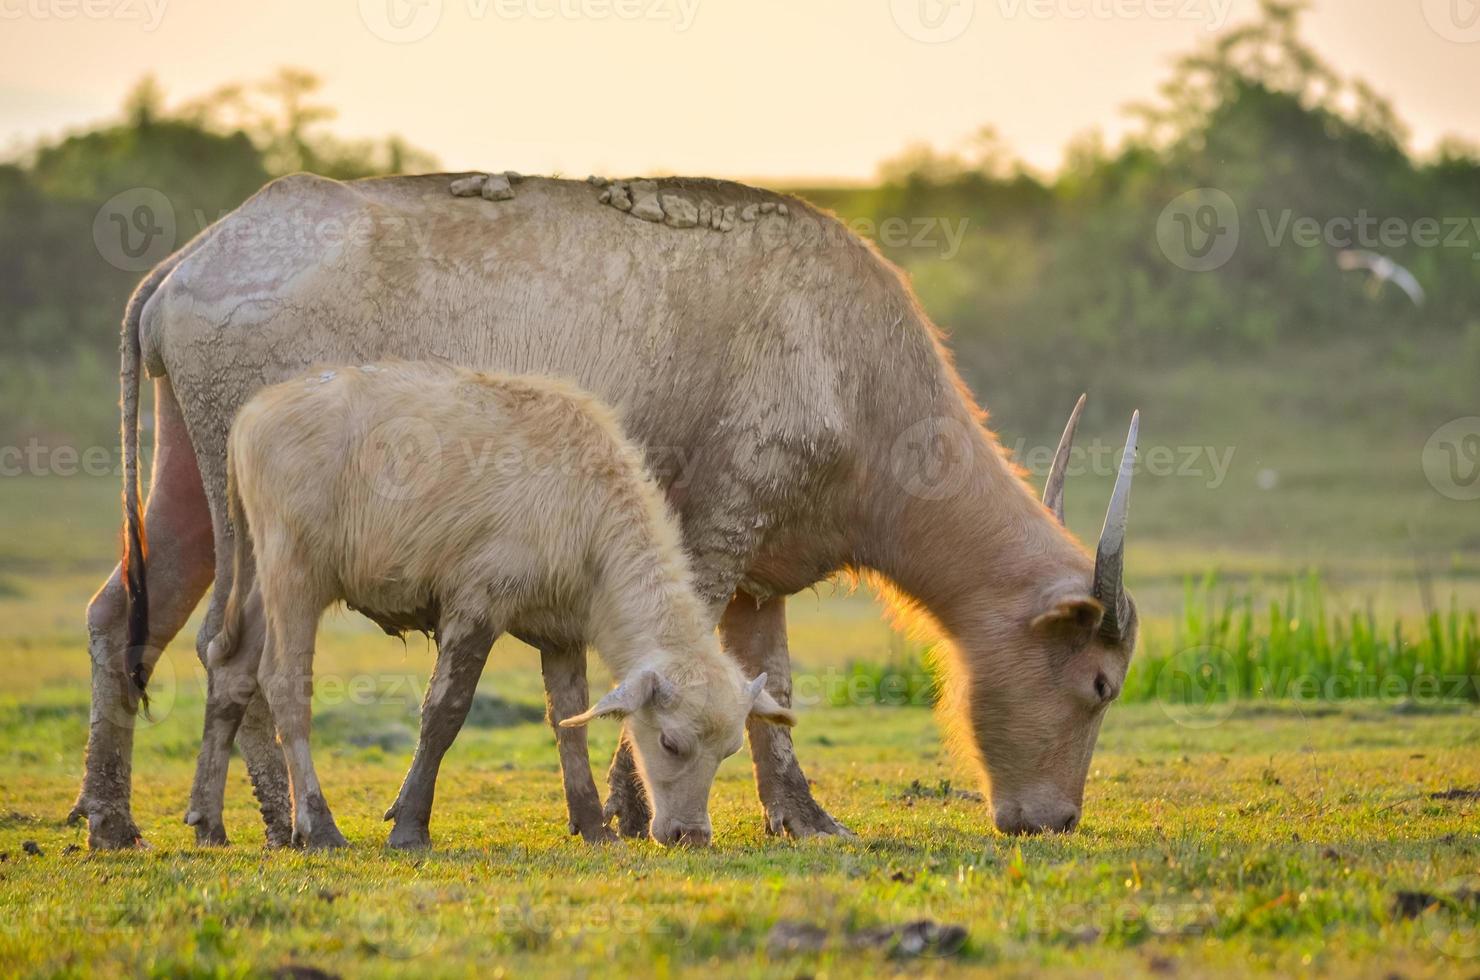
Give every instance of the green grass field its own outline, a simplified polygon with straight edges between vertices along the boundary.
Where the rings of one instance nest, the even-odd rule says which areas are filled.
[[[317,762],[351,851],[331,855],[264,851],[253,799],[239,764],[228,792],[229,849],[199,851],[182,819],[202,716],[202,677],[187,630],[156,676],[156,718],[137,737],[134,813],[153,847],[142,853],[88,854],[83,830],[62,824],[79,783],[89,701],[81,610],[111,560],[115,483],[81,479],[0,480],[0,902],[0,975],[262,975],[296,966],[346,975],[636,972],[780,976],[976,971],[1200,976],[1316,972],[1339,976],[1477,976],[1480,965],[1480,714],[1472,702],[1406,696],[1354,702],[1239,697],[1191,706],[1159,696],[1152,677],[1140,701],[1110,710],[1088,784],[1084,825],[1076,835],[1017,840],[996,835],[972,777],[944,753],[932,713],[923,707],[840,706],[824,695],[802,708],[796,743],[817,797],[857,833],[857,839],[799,843],[765,836],[744,755],[723,764],[712,801],[717,846],[709,852],[673,851],[631,841],[593,849],[567,836],[552,734],[540,720],[537,656],[509,640],[496,650],[470,724],[444,764],[429,856],[386,853],[381,820],[409,761],[431,650],[417,637],[403,646],[344,613],[326,620],[318,667]],[[823,690],[853,665],[907,661],[917,646],[892,634],[869,596],[822,591],[790,603],[796,669]],[[1185,575],[1236,565],[1239,551],[1179,550],[1168,535],[1139,538],[1151,645],[1174,642]],[[1421,606],[1416,582],[1353,558],[1325,566],[1332,614],[1372,604],[1382,618],[1404,617]],[[1304,556],[1247,549],[1262,565],[1234,576],[1260,605],[1283,596],[1271,584]],[[1463,560],[1428,587],[1473,609],[1473,581]],[[915,953],[906,925],[923,919],[960,928]],[[615,728],[593,728],[593,758],[600,769],[615,745]],[[1086,489],[1070,500],[1087,507],[1099,494]],[[1184,524],[1163,510],[1152,526]]]

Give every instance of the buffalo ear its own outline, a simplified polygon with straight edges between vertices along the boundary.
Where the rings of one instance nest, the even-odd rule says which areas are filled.
[[[646,669],[633,674],[606,694],[593,706],[583,713],[564,719],[559,723],[562,728],[582,727],[595,718],[610,717],[620,719],[639,710],[671,692],[671,683],[654,670]]]
[[[1104,606],[1094,598],[1086,596],[1057,599],[1050,608],[1033,619],[1031,627],[1035,632],[1079,635],[1091,633],[1098,628],[1105,614]]]

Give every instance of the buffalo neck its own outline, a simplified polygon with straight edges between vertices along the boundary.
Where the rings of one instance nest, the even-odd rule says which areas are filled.
[[[967,405],[936,407],[937,417],[947,419],[959,449],[948,484],[922,485],[894,469],[899,463],[897,448],[891,450],[895,458],[874,461],[866,495],[858,564],[884,578],[906,602],[927,614],[949,637],[965,649],[979,651],[999,646],[995,641],[1017,620],[1033,615],[1045,595],[1058,581],[1088,577],[1093,561],[1039,501],[995,439]]]

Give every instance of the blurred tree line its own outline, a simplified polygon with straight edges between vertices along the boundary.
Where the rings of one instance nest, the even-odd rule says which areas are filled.
[[[1428,359],[1436,348],[1455,351],[1469,380],[1480,372],[1480,151],[1451,139],[1422,161],[1408,151],[1408,136],[1393,107],[1361,81],[1338,73],[1299,38],[1299,20],[1305,4],[1265,0],[1259,19],[1226,32],[1178,61],[1154,101],[1130,108],[1140,125],[1113,151],[1094,133],[1074,141],[1053,178],[1036,177],[1007,154],[989,130],[958,154],[916,146],[881,169],[882,185],[863,189],[808,188],[807,197],[875,226],[893,215],[969,221],[957,255],[941,234],[920,243],[880,243],[884,253],[907,270],[931,315],[951,333],[962,369],[999,415],[1005,407],[1019,420],[1060,418],[1074,391],[1094,386],[1126,406],[1143,392],[1148,375],[1165,374],[1193,361],[1260,361],[1278,373],[1291,353],[1365,349],[1375,370],[1388,357]],[[1168,258],[1157,232],[1172,217],[1163,213],[1181,194],[1208,187],[1229,195],[1239,218],[1238,247],[1224,263],[1208,271],[1189,271]],[[1420,307],[1394,286],[1339,267],[1336,256],[1348,244],[1390,257],[1412,272],[1428,295]],[[1296,234],[1300,219],[1319,223],[1318,243]],[[1333,379],[1307,379],[1302,386],[1330,393]]]
[[[178,245],[239,204],[274,177],[304,169],[343,179],[435,169],[436,159],[395,137],[379,140],[344,140],[325,131],[335,112],[315,100],[321,81],[306,71],[288,68],[259,83],[227,86],[171,109],[153,78],[144,78],[126,98],[121,120],[36,147],[17,161],[0,165],[0,342],[6,353],[0,373],[0,437],[10,444],[27,437],[100,441],[108,439],[116,409],[92,394],[112,388],[117,370],[117,328],[128,296],[143,274],[111,264],[94,242],[94,223],[105,203],[118,194],[145,187],[162,192],[174,210]]]
[[[141,274],[111,267],[93,246],[93,221],[100,207],[115,194],[135,188],[157,188],[171,201],[180,225],[179,243],[237,205],[274,177],[304,169],[344,179],[434,167],[436,160],[393,137],[383,141],[343,141],[321,130],[335,113],[312,100],[320,81],[304,71],[286,69],[259,85],[230,85],[169,112],[153,78],[145,78],[127,97],[121,121],[38,147],[24,160],[0,168],[0,327],[7,351],[47,359],[68,358],[80,346],[111,354],[117,344],[107,325],[119,321],[124,302]]]
[[[1472,379],[1480,369],[1480,152],[1450,141],[1427,159],[1415,159],[1397,113],[1369,87],[1324,63],[1299,37],[1301,3],[1265,0],[1261,16],[1180,59],[1155,99],[1131,109],[1140,124],[1114,149],[1093,133],[1075,141],[1052,178],[1030,173],[988,129],[957,153],[916,146],[881,167],[878,185],[865,188],[806,187],[797,190],[866,231],[882,232],[890,219],[903,219],[906,233],[876,235],[885,254],[908,270],[927,309],[950,333],[964,372],[1001,418],[1057,424],[1076,391],[1094,387],[1104,410],[1116,410],[1192,363],[1259,360],[1277,373],[1301,351],[1363,350],[1357,362],[1333,358],[1331,371],[1376,369],[1395,356],[1446,378]],[[39,432],[108,440],[117,415],[92,385],[111,386],[116,366],[117,322],[139,274],[112,267],[92,244],[92,225],[104,201],[129,188],[157,188],[174,205],[181,243],[277,175],[303,169],[341,178],[432,169],[436,161],[399,140],[344,141],[325,132],[333,112],[315,100],[318,81],[290,68],[260,84],[228,86],[171,110],[148,78],[129,95],[121,121],[41,146],[0,170],[0,336],[6,352],[0,407],[5,441]],[[1196,188],[1215,188],[1232,199],[1240,221],[1238,247],[1217,269],[1191,272],[1170,260],[1158,228],[1170,203]],[[1406,233],[1374,248],[1412,271],[1428,294],[1421,307],[1398,289],[1337,265],[1338,242],[1297,243],[1294,221],[1357,219],[1399,220]],[[1348,384],[1327,414],[1348,412],[1358,389]],[[1302,380],[1324,392],[1339,391],[1341,378]],[[1438,245],[1420,239],[1424,218],[1439,226]],[[1424,389],[1451,392],[1450,381]],[[965,229],[954,241],[944,228]]]

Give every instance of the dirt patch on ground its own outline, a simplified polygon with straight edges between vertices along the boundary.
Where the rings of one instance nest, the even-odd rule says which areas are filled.
[[[42,817],[31,814],[23,813],[16,810],[10,810],[0,816],[0,829],[7,829],[28,826],[39,825],[43,823]]]
[[[275,980],[339,980],[339,975],[314,966],[302,964],[291,963],[281,966],[271,974]]]
[[[1471,801],[1480,800],[1480,788],[1451,788],[1444,791],[1429,794],[1429,799],[1434,800],[1461,801]]]
[[[955,800],[976,803],[984,802],[984,797],[980,792],[953,787],[951,780],[941,780],[934,785],[927,785],[916,779],[896,798],[906,805],[912,805],[918,800],[935,800],[948,801]]]
[[[1480,909],[1480,890],[1462,887],[1449,894],[1443,895],[1421,890],[1400,890],[1395,892],[1391,907],[1394,918],[1403,919],[1412,919],[1420,917],[1428,910],[1437,906],[1444,906],[1455,909],[1473,908]]]
[[[966,927],[921,919],[898,925],[881,925],[847,932],[835,933],[824,927],[810,923],[787,920],[777,921],[767,939],[768,952],[774,957],[792,954],[820,952],[830,947],[855,950],[880,950],[895,959],[911,959],[924,956],[938,957],[953,956],[961,951],[968,937]]]

